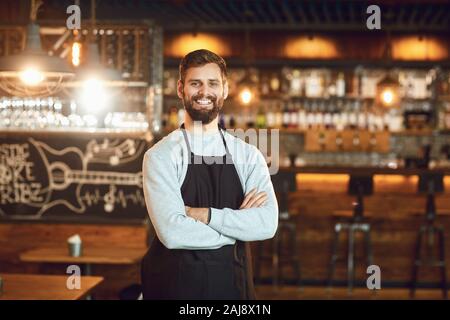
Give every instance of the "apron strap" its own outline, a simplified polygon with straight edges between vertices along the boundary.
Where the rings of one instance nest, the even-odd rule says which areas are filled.
[[[189,142],[184,124],[184,122],[180,127],[180,128],[183,133],[185,142],[189,153],[190,153],[191,157],[195,156],[194,155],[191,149]],[[223,143],[226,151],[226,156],[229,157],[232,155],[229,152],[229,150],[223,134],[222,132],[222,128],[219,126],[218,126],[220,134],[222,138]]]

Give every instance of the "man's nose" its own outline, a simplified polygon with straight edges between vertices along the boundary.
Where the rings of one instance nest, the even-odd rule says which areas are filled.
[[[209,89],[208,85],[205,84],[201,86],[199,90],[199,93],[203,95],[203,96],[207,96],[210,92],[210,87]]]

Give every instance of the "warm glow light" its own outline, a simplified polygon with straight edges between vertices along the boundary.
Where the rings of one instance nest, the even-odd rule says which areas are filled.
[[[74,42],[72,46],[72,64],[75,66],[79,66],[80,62],[81,48],[81,44],[77,42]]]
[[[31,68],[25,70],[20,73],[20,77],[21,81],[30,86],[34,86],[38,84],[44,80],[44,75],[39,71],[35,69]]]
[[[337,48],[335,43],[331,40],[320,36],[316,36],[312,39],[306,36],[302,36],[300,37],[292,38],[288,40],[284,49],[285,53],[288,58],[305,58],[314,59],[335,58],[339,56]]]
[[[325,173],[327,174],[315,173],[300,173],[302,174],[297,174],[296,179],[298,183],[314,182],[333,183],[347,183],[349,179],[349,175],[347,174],[331,174]]]
[[[393,103],[394,99],[394,92],[390,89],[386,89],[382,92],[381,96],[383,103],[387,105],[391,105]]]
[[[447,59],[449,52],[448,48],[447,43],[436,37],[431,36],[427,36],[420,40],[417,36],[404,36],[400,37],[393,42],[392,53],[394,59],[403,60],[440,60]]]
[[[107,104],[108,100],[108,93],[105,87],[101,81],[97,79],[93,78],[92,79],[86,80],[83,85],[81,95],[81,104],[85,110],[94,113],[99,111],[105,108]]]
[[[240,99],[243,104],[249,104],[251,101],[253,96],[251,91],[248,88],[244,88],[239,95]]]
[[[164,55],[174,57],[181,57],[192,51],[200,49],[206,49],[214,52],[222,56],[227,56],[231,55],[230,49],[223,40],[216,36],[208,34],[203,33],[199,33],[195,35],[191,34],[182,34],[172,39],[164,46],[165,50]]]

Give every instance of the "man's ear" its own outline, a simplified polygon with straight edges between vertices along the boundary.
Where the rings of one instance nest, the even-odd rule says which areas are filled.
[[[226,79],[224,82],[224,89],[223,98],[224,100],[228,97],[229,91],[228,81]]]
[[[177,94],[180,99],[183,99],[184,94],[182,93],[184,92],[183,87],[184,86],[181,80],[178,80],[177,83]]]

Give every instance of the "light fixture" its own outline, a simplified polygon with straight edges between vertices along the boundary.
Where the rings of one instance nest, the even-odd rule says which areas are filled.
[[[377,100],[378,104],[385,107],[389,107],[394,108],[399,106],[400,97],[399,96],[400,86],[399,82],[395,79],[391,73],[388,73],[377,85]]]
[[[241,81],[238,82],[237,87],[237,94],[236,96],[239,104],[246,106],[255,103],[259,98],[259,91],[257,78],[252,72],[251,67],[250,69],[251,62],[250,35],[248,26],[245,31],[245,63],[246,67],[244,76]],[[248,10],[244,10],[247,15],[251,14]]]
[[[44,96],[53,94],[59,90],[62,82],[74,76],[73,70],[66,61],[58,57],[48,55],[41,47],[40,32],[40,28],[36,22],[37,11],[42,2],[32,0],[31,9],[31,21],[27,27],[26,44],[24,49],[21,53],[0,58],[0,88],[9,94],[15,96]]]
[[[399,82],[397,78],[394,74],[392,70],[392,44],[391,39],[390,32],[388,29],[387,34],[387,44],[383,56],[386,65],[388,69],[386,76],[379,81],[377,85],[376,100],[377,104],[384,107],[391,108],[398,108],[400,103],[400,86]]]
[[[72,62],[73,66],[78,67],[80,64],[81,49],[82,49],[81,43],[77,41],[75,41],[72,45],[71,55],[72,57]]]
[[[257,80],[255,75],[253,73],[251,68],[246,68],[244,76],[242,80],[238,82],[237,86],[237,90],[238,94],[237,93],[238,102],[242,105],[246,106],[256,102],[259,98],[259,93]]]

